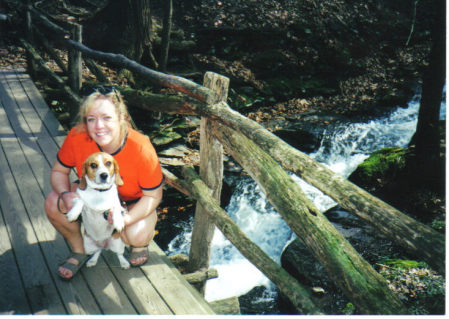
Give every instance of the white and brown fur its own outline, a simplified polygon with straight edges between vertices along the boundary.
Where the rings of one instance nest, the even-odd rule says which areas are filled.
[[[68,221],[75,221],[81,213],[84,230],[83,235],[85,253],[92,256],[86,264],[88,268],[96,265],[102,249],[108,249],[116,253],[122,268],[126,269],[130,267],[129,262],[123,257],[125,245],[118,234],[114,234],[114,229],[119,232],[123,230],[124,226],[124,221],[122,213],[122,207],[119,200],[117,186],[124,185],[119,173],[119,168],[115,159],[109,154],[102,152],[91,154],[84,162],[82,168],[82,175],[79,186],[77,190],[79,197],[74,200],[74,204],[71,210],[67,214]],[[107,211],[112,212],[113,223],[112,225],[105,219],[104,214]]]

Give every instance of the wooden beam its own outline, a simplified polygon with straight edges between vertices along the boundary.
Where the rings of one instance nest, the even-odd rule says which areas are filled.
[[[304,287],[284,269],[274,261],[259,247],[246,236],[235,223],[218,204],[211,194],[211,190],[207,187],[192,167],[185,166],[182,171],[185,178],[182,182],[192,195],[203,207],[208,214],[213,218],[215,224],[227,239],[252,263],[261,271],[288,297],[299,313],[306,314],[320,314],[319,310],[311,300],[310,295]]]
[[[223,148],[219,141],[212,135],[212,122],[206,117],[202,117],[200,128],[200,176],[205,183],[212,191],[212,195],[219,203],[221,194],[223,175]],[[207,213],[200,204],[197,204],[195,213],[189,258],[189,272],[192,272],[209,268],[209,264],[211,245],[215,227],[214,223]],[[217,100],[213,102],[226,101],[228,92],[229,83],[229,79],[215,73],[207,72],[204,77],[204,86],[209,88],[216,93]]]
[[[58,76],[46,65],[44,61],[33,47],[33,46],[23,39],[18,39],[30,55],[41,69],[44,72],[60,87],[61,87],[72,101],[78,105],[81,105],[82,100],[76,93],[72,91],[70,87],[66,85],[66,83]]]
[[[283,168],[294,173],[332,198],[345,209],[368,222],[386,236],[402,247],[416,256],[423,259],[436,270],[443,274],[445,273],[445,240],[444,235],[402,213],[398,210],[367,192],[313,159],[306,154],[294,148],[256,122],[249,119],[231,108],[224,101],[203,109],[198,108],[197,112],[204,116],[208,116],[240,132],[249,138],[281,164]]]
[[[359,312],[365,314],[403,314],[407,311],[399,299],[389,287],[381,275],[376,272],[368,262],[364,260],[350,244],[334,227],[328,220],[313,204],[294,180],[276,161],[253,142],[242,134],[223,125],[217,125],[214,134],[219,138],[226,150],[252,177],[258,184],[266,195],[267,199],[277,210],[292,230],[311,250],[315,258],[320,261],[326,271],[336,284],[355,305]]]
[[[192,81],[173,75],[165,74],[146,67],[128,58],[121,54],[109,53],[93,50],[82,44],[69,39],[64,42],[70,47],[79,50],[85,55],[94,59],[111,63],[116,63],[143,76],[155,84],[164,87],[171,88],[191,96],[203,102],[209,103],[215,99],[215,94],[211,90]]]
[[[82,81],[82,65],[81,52],[72,49],[68,51],[68,65],[69,85],[75,93],[79,93],[81,87]],[[80,43],[82,42],[82,26],[78,24],[73,24],[72,29],[72,38],[76,41]]]

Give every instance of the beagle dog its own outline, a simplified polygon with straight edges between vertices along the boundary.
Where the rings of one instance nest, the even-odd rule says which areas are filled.
[[[131,266],[124,256],[125,245],[118,234],[114,234],[114,229],[119,232],[123,230],[124,226],[124,219],[122,213],[122,207],[119,200],[117,186],[124,185],[119,173],[119,168],[115,159],[109,154],[102,152],[91,154],[82,165],[82,175],[79,186],[76,191],[80,198],[74,199],[74,204],[71,210],[67,213],[67,217],[70,222],[77,220],[81,213],[84,230],[83,235],[85,253],[93,256],[85,263],[88,268],[96,265],[102,249],[109,249],[117,254],[121,268],[126,269]],[[109,224],[107,214],[112,212],[113,224]]]

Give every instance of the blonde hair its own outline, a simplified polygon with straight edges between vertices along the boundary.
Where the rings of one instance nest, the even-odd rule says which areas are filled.
[[[120,139],[122,142],[128,132],[129,127],[131,127],[131,118],[126,105],[123,100],[121,93],[114,89],[109,93],[105,94],[95,91],[87,96],[80,107],[77,117],[77,126],[79,131],[87,131],[87,115],[93,106],[96,101],[101,99],[108,100],[113,104],[120,123]]]

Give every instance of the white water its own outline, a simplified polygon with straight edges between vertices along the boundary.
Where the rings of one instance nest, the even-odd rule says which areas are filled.
[[[320,148],[310,156],[329,167],[334,171],[346,177],[365,159],[374,151],[383,147],[406,146],[409,142],[416,129],[419,101],[416,97],[409,104],[407,108],[398,108],[393,112],[389,116],[364,123],[345,123],[331,127],[323,139]],[[266,200],[259,187],[251,179],[247,178],[238,182],[226,211],[248,237],[257,244],[274,260],[279,263],[281,254],[284,248],[294,237],[290,229],[279,215]],[[264,285],[269,288],[273,288],[271,283],[262,273],[243,257],[217,228],[213,239],[210,266],[218,270],[219,278],[207,281],[206,290],[206,300],[211,301],[244,294],[256,286]],[[324,211],[336,205],[334,201],[297,177],[293,176],[320,210]],[[185,232],[171,242],[168,250],[169,254],[188,253],[192,223],[185,225]],[[270,298],[275,296],[274,289],[270,289],[272,296],[265,296]]]

